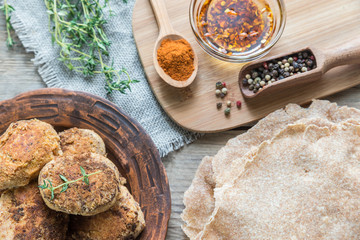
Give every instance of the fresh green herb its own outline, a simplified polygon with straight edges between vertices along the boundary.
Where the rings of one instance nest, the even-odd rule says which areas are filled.
[[[10,22],[11,17],[10,15],[14,10],[14,8],[6,2],[8,1],[6,0],[4,0],[2,6],[0,6],[0,10],[1,10],[4,12],[6,20],[6,24],[7,38],[6,43],[8,47],[13,47],[14,43],[14,41],[11,36],[11,32],[9,31],[13,30],[13,28]]]
[[[80,166],[80,170],[83,176],[83,177],[80,178],[75,180],[69,181],[68,181],[66,177],[60,174],[59,177],[65,182],[55,187],[54,187],[50,179],[47,179],[43,180],[43,185],[37,186],[40,188],[44,190],[45,189],[49,189],[51,192],[51,200],[55,199],[54,198],[54,191],[57,189],[61,188],[60,194],[61,193],[65,192],[68,188],[69,184],[76,183],[74,182],[82,181],[86,184],[89,185],[89,176],[91,176],[99,173],[102,171],[99,171],[89,174],[86,173],[83,167]]]
[[[108,49],[111,43],[105,33],[103,27],[107,22],[104,15],[104,9],[108,8],[111,16],[113,13],[109,5],[108,0],[105,0],[103,5],[97,0],[44,0],[49,18],[49,21],[54,23],[50,28],[53,42],[61,47],[59,60],[63,62],[68,69],[82,73],[86,76],[92,76],[96,74],[104,74],[106,81],[105,89],[110,93],[115,90],[125,94],[127,90],[131,91],[130,84],[138,82],[138,80],[132,80],[126,69],[116,70],[112,64],[108,65],[104,63],[104,60],[109,57]]]

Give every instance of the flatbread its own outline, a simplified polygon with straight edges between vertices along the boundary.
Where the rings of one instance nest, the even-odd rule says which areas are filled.
[[[194,178],[192,184],[189,189],[185,192],[184,197],[184,204],[187,206],[192,206],[185,209],[182,214],[182,218],[187,220],[188,226],[183,225],[183,230],[188,237],[192,239],[202,230],[204,226],[207,222],[209,217],[213,212],[215,204],[213,193],[215,186],[215,182],[213,178],[212,179],[213,174],[212,165],[212,157],[205,157],[202,161]]]
[[[203,232],[198,235],[196,239],[287,239],[359,239],[360,235],[360,126],[358,121],[351,120],[338,124],[322,119],[300,121],[287,127],[271,140],[263,142],[256,151],[252,151],[243,157],[245,165],[232,183],[226,182],[222,187],[215,190],[216,203],[214,213]]]
[[[270,114],[247,132],[236,137],[228,141],[227,145],[220,150],[213,158],[205,157],[196,172],[195,177],[189,189],[185,192],[184,199],[185,208],[181,217],[184,221],[183,229],[186,234],[192,239],[201,232],[204,227],[204,222],[208,222],[215,205],[215,200],[213,194],[213,190],[215,186],[221,187],[227,180],[230,170],[234,169],[233,162],[240,164],[242,163],[237,161],[240,159],[254,147],[256,147],[264,141],[268,140],[278,133],[288,125],[302,118],[311,118],[318,117],[326,119],[333,122],[339,122],[351,118],[356,119],[360,119],[360,111],[354,108],[344,107],[339,107],[334,103],[322,100],[314,100],[309,108],[302,108],[298,105],[294,104],[289,104],[283,109],[278,110]],[[205,202],[208,204],[194,204],[194,202]],[[211,183],[209,184],[209,178]]]

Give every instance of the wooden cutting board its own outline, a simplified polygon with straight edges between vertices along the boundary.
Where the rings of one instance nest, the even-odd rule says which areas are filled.
[[[248,100],[243,98],[238,85],[238,75],[243,64],[226,63],[211,57],[204,52],[197,43],[190,26],[189,19],[189,10],[190,0],[167,0],[166,5],[172,23],[175,29],[186,37],[194,47],[199,59],[199,71],[194,83],[186,89],[177,89],[170,86],[160,79],[153,66],[152,57],[154,45],[158,35],[158,29],[149,0],[137,0],[133,14],[133,26],[134,36],[145,72],[151,87],[155,95],[163,108],[172,119],[184,128],[198,132],[216,132],[231,129],[259,119],[289,103],[305,104],[315,98],[320,98],[360,84],[360,65],[345,66],[334,69],[327,73],[323,78],[309,84],[300,86],[295,89],[285,90],[274,95]],[[280,40],[273,49],[268,56],[291,52],[309,46],[324,49],[336,47],[352,39],[360,36],[360,0],[286,0],[287,22],[284,32]],[[217,110],[216,103],[221,101],[224,103],[228,100],[235,101],[240,100],[244,103],[240,111],[232,106],[231,117],[225,117],[223,110]],[[215,97],[215,85],[216,81],[224,81],[228,84],[229,94],[224,100]]]

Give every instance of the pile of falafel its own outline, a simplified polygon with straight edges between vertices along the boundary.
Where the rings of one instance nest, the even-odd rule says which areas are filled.
[[[113,162],[106,157],[106,145],[99,135],[92,130],[73,128],[64,131],[58,134],[51,125],[36,119],[19,121],[11,124],[7,130],[0,138],[0,239],[48,239],[57,240],[84,239],[88,240],[117,239],[135,239],[145,227],[144,215],[139,205],[125,186],[126,180],[122,177]],[[50,179],[52,186],[59,186],[65,182],[60,176],[65,176],[68,181],[81,178],[83,174],[81,168],[88,174],[97,173],[88,177],[88,185],[83,181],[72,182],[64,192],[61,188],[52,191],[48,188],[39,188],[44,182],[48,184]]]

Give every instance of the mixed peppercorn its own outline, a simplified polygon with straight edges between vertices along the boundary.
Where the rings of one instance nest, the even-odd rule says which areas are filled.
[[[216,96],[221,98],[222,99],[228,94],[228,90],[226,87],[226,83],[224,82],[217,82],[215,86],[216,87],[215,94]],[[227,116],[229,116],[231,112],[232,103],[229,99],[226,103],[226,109],[224,110],[224,114]],[[219,102],[215,104],[217,105],[216,106],[219,111],[221,109],[223,104],[222,102]],[[236,103],[237,108],[240,109],[242,105],[242,103],[239,99]]]
[[[316,68],[316,61],[314,55],[309,51],[305,51],[288,56],[265,62],[263,64],[260,68],[253,69],[248,73],[246,74],[244,79],[242,80],[243,86],[248,87],[248,89],[256,93],[262,89],[262,88],[275,82],[294,75],[295,74],[306,72]]]

